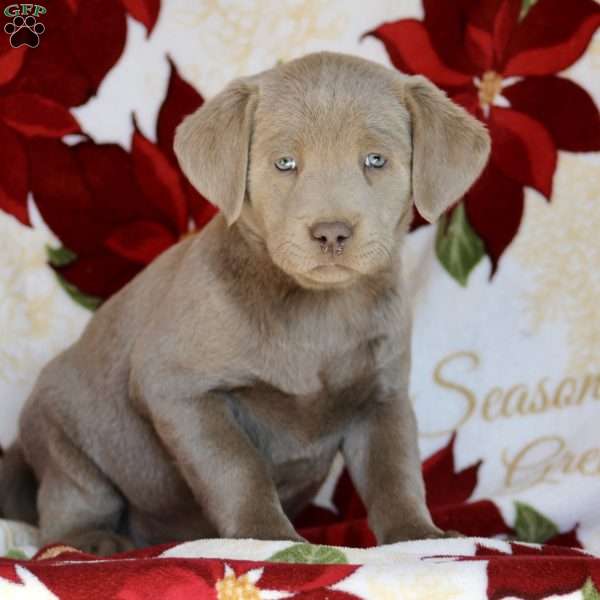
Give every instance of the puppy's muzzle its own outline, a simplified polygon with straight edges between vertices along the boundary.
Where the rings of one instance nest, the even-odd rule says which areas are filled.
[[[352,227],[347,224],[340,221],[334,222],[321,222],[317,223],[310,228],[310,234],[313,240],[320,244],[321,250],[324,254],[330,253],[333,255],[340,255],[343,253],[348,240],[352,237],[353,231]]]

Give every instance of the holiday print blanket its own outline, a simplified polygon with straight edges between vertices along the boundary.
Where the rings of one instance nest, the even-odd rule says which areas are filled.
[[[309,543],[208,540],[99,560],[59,545],[40,549],[34,528],[0,520],[0,599],[11,598],[323,598],[600,598],[600,457],[600,117],[600,4],[595,0],[373,0],[366,11],[363,0],[193,0],[37,0],[36,4],[3,1],[0,11],[0,446],[14,440],[18,413],[43,365],[78,337],[93,311],[170,245],[201,230],[216,210],[185,181],[171,148],[176,125],[235,76],[250,74],[311,51],[326,49],[357,54],[409,74],[423,74],[488,126],[492,140],[491,159],[479,180],[436,225],[427,225],[416,215],[405,248],[405,266],[414,314],[412,396],[418,420],[428,503],[436,524],[469,537],[375,548],[364,508],[339,458],[319,495],[294,523]]]
[[[533,599],[593,600],[600,596],[600,559],[576,549],[503,542],[486,539],[438,540],[400,543],[369,550],[282,542],[242,540],[203,540],[170,547],[165,546],[107,559],[82,554],[66,546],[52,546],[43,550],[30,562],[0,560],[0,598],[14,600],[104,600],[108,599],[137,600],[147,599],[184,600],[192,599],[247,600],[292,598],[310,600],[411,599],[427,600],[524,598]]]

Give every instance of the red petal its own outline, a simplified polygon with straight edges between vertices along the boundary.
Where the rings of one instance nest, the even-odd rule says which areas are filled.
[[[587,555],[578,549],[545,544],[539,548],[532,546],[516,542],[511,542],[511,548],[513,556],[521,556],[566,557],[580,557]]]
[[[522,5],[522,0],[502,0],[499,6],[493,22],[493,27],[494,51],[496,64],[502,64],[504,60],[505,51],[517,27]]]
[[[547,130],[536,120],[525,114],[509,109],[492,107],[489,122],[489,128],[492,139],[492,161],[509,177],[522,184],[533,187],[549,199],[552,191],[552,182],[556,166],[557,156],[556,146]]]
[[[7,124],[26,136],[59,137],[72,133],[76,133],[80,131],[79,125],[68,109],[53,101],[35,94],[18,93],[4,97],[0,101],[0,113]]]
[[[502,552],[496,549],[489,548],[478,543],[475,556],[479,557],[488,556],[498,556],[506,558],[517,557],[563,557],[586,558],[592,556],[579,549],[545,544],[540,546],[534,545],[528,545],[517,542],[509,542],[510,548],[510,553]]]
[[[81,68],[86,75],[94,91],[96,90],[107,73],[114,65],[121,55],[125,45],[126,33],[126,25],[125,12],[122,5],[118,2],[108,2],[104,0],[86,0],[80,3],[76,17],[72,21],[68,34],[72,52]]]
[[[84,142],[73,147],[73,151],[78,163],[79,168],[93,199],[88,218],[104,223],[109,228],[141,219],[160,221],[160,214],[149,205],[136,182],[132,158],[122,147],[116,144],[96,144],[92,142]]]
[[[386,23],[369,33],[382,41],[394,66],[400,70],[410,74],[420,73],[426,76],[441,87],[454,87],[472,84],[471,76],[453,69],[444,64],[433,48],[431,39],[428,31],[422,23],[413,19],[405,19],[391,23]]]
[[[15,570],[15,564],[11,561],[2,562],[4,563],[0,563],[0,576],[4,579],[17,584],[22,585],[23,583],[19,575]]]
[[[173,143],[175,130],[185,116],[193,112],[203,104],[203,98],[192,86],[181,78],[173,62],[169,59],[171,72],[167,94],[158,114],[157,129],[157,141],[159,146],[169,159],[175,164],[177,163],[173,150]]]
[[[309,568],[298,568],[292,578],[290,574],[289,565],[272,563],[267,565],[260,579],[259,585],[263,590],[271,589],[298,592],[305,592],[333,585],[351,575],[359,567],[354,565],[330,564],[320,564],[302,565]]]
[[[108,252],[100,254],[83,254],[74,262],[65,267],[58,270],[62,276],[84,293],[106,299],[118,291],[132,279],[141,270],[142,265],[135,264],[121,257]]]
[[[583,547],[577,536],[577,531],[578,527],[577,525],[568,531],[557,535],[547,541],[546,544],[551,545],[561,546],[565,546],[569,548],[578,548],[582,549]]]
[[[170,231],[158,223],[146,221],[138,221],[115,229],[104,243],[108,249],[130,261],[144,265],[148,264],[161,253],[177,241]]]
[[[172,226],[176,232],[183,233],[188,231],[188,222],[189,218],[187,202],[182,185],[182,178],[179,171],[170,163],[158,147],[145,138],[135,126],[132,142],[132,155],[134,168],[138,182],[145,196]]]
[[[343,520],[351,520],[365,518],[367,514],[365,507],[354,486],[347,469],[344,469],[336,485],[332,500],[338,511],[338,513]]]
[[[126,11],[130,13],[132,17],[142,23],[146,28],[148,36],[151,33],[156,23],[160,9],[160,0],[121,0],[124,6]]]
[[[505,522],[497,506],[491,500],[482,500],[448,507],[433,508],[432,515],[435,524],[443,530],[453,530],[469,536],[489,537],[501,534],[508,534],[513,531]]]
[[[413,206],[413,217],[410,226],[410,230],[411,232],[421,227],[429,224],[429,222],[422,217],[418,211]]]
[[[455,472],[454,453],[455,434],[453,435],[447,445],[429,457],[423,464],[423,473],[427,495],[427,503],[430,509],[441,506],[459,504],[466,501],[472,494],[477,482],[477,473],[482,461],[480,461],[459,472]]]
[[[560,595],[580,590],[589,576],[596,583],[599,570],[598,560],[587,555],[578,550],[545,545],[540,548],[511,543],[512,554],[508,554],[478,545],[476,557],[488,560],[487,574],[488,578],[487,597],[492,600],[499,600],[508,596],[516,596],[533,600],[540,600],[549,596]]]
[[[335,512],[331,510],[311,503],[300,512],[293,520],[293,524],[296,529],[310,529],[338,523],[340,519],[339,515]]]
[[[501,64],[507,45],[516,29],[522,4],[520,0],[480,0],[469,7],[466,30],[467,48],[472,61],[479,66],[481,72],[491,69],[497,70]]]
[[[469,3],[458,1],[423,0],[424,16],[424,24],[430,36],[431,41],[437,55],[441,57],[446,65],[458,71],[474,75],[480,73],[479,69],[471,63],[465,51],[465,24],[469,19],[469,12],[472,7]]]
[[[43,218],[53,232],[60,238],[64,245],[79,255],[97,247],[108,231],[106,224],[89,218],[93,203],[92,198],[72,148],[58,140],[42,138],[30,139],[27,145],[30,169],[30,185],[37,205]]]
[[[347,521],[321,527],[316,527],[300,530],[300,534],[310,542],[317,544],[364,548],[372,547],[378,545],[374,535],[368,527],[367,520],[363,519]]]
[[[563,557],[549,558],[537,556],[533,559],[528,556],[522,558],[512,555],[490,556],[487,569],[488,579],[487,596],[489,600],[498,600],[508,597],[517,597],[529,600],[541,600],[549,596],[562,595],[580,590],[585,584],[589,571],[587,563],[592,562],[585,558],[571,558]]]
[[[12,215],[25,224],[29,224],[27,209],[27,198],[28,184],[27,177],[28,167],[26,154],[19,136],[0,122],[0,148],[2,148],[6,158],[0,161],[0,209]]]
[[[208,559],[187,561],[178,561],[156,558],[142,558],[148,551],[137,551],[120,556],[124,560],[97,561],[97,557],[72,552],[63,554],[56,560],[46,559],[31,562],[28,567],[55,596],[62,599],[79,600],[109,599],[130,600],[158,599],[171,600],[216,598],[215,578],[210,575],[220,566],[220,577],[223,577],[224,565],[221,561]],[[77,562],[69,568],[69,561]],[[70,568],[74,569],[70,574]]]
[[[23,46],[16,48],[9,47],[8,36],[3,35],[0,41],[0,85],[4,85],[13,79],[19,71],[23,63],[25,56],[27,47]]]
[[[479,28],[472,23],[468,23],[466,27],[466,50],[471,60],[480,72],[484,72],[493,68],[494,64],[494,53],[493,38],[491,33],[481,28]]]
[[[499,259],[518,231],[523,211],[523,189],[520,184],[502,174],[490,161],[482,175],[466,195],[465,200],[466,211],[469,222],[484,242],[487,253],[492,262],[492,268],[494,272]]]
[[[84,103],[93,93],[94,89],[77,57],[71,45],[71,30],[78,28],[79,22],[65,2],[53,3],[44,18],[43,22],[46,28],[39,49],[27,51],[25,62],[18,75],[8,86],[6,93],[14,93],[18,91],[34,93],[57,102],[65,106],[74,106]],[[87,45],[88,39],[78,41]],[[107,40],[111,39],[113,34],[107,34]]]
[[[600,24],[600,6],[593,0],[579,0],[565,3],[564,0],[538,0],[531,9],[516,32],[505,56],[509,57],[503,71],[504,76],[519,75],[547,75],[563,70],[574,62],[582,55],[595,31]]]
[[[510,596],[516,596],[533,600],[541,599],[551,595],[561,595],[581,589],[590,574],[593,579],[598,570],[597,561],[574,549],[545,545],[540,548],[511,542],[511,554],[499,553],[501,552],[478,545],[476,556],[488,559],[488,598],[496,600]]]
[[[563,150],[584,152],[600,150],[600,114],[593,100],[583,88],[568,79],[554,76],[528,77],[504,89],[502,93],[509,101],[514,109],[530,116],[544,125],[552,137],[557,147]]]
[[[182,561],[178,564],[174,563],[157,569],[157,565],[151,560],[147,561],[135,560],[133,562],[136,568],[130,569],[128,574],[122,566],[112,570],[122,579],[118,588],[111,582],[107,590],[103,592],[105,598],[114,598],[120,600],[144,600],[150,598],[164,600],[180,600],[184,599],[197,600],[208,598],[212,599],[216,598],[214,585],[215,581],[210,575],[204,579],[204,569],[197,567],[204,566],[205,561]],[[96,576],[107,576],[103,573]]]

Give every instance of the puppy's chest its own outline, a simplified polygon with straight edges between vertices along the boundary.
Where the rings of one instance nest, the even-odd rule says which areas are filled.
[[[325,455],[331,458],[351,420],[369,409],[377,384],[379,357],[394,338],[386,323],[377,325],[368,314],[357,315],[352,319],[323,319],[317,314],[297,319],[282,326],[271,328],[271,336],[265,336],[253,354],[252,378],[248,385],[232,391],[232,408],[250,437],[272,465],[285,465],[290,468],[294,461],[307,461],[311,464]]]
[[[262,372],[250,385],[232,390],[234,412],[250,437],[272,464],[278,465],[285,464],[291,468],[291,461],[313,461],[334,451],[350,422],[357,416],[367,410],[377,384],[374,353],[368,340],[345,352],[328,354],[297,347],[293,358],[289,361],[281,352],[267,370]]]
[[[366,319],[351,323],[337,322],[333,324],[321,322],[318,318],[306,319],[288,323],[286,328],[277,332],[266,340],[262,352],[257,355],[259,359],[263,358],[257,373],[262,381],[288,395],[297,397],[312,396],[322,393],[333,394],[341,391],[352,385],[353,381],[365,378],[376,368],[376,352],[379,336],[373,327],[369,327]]]

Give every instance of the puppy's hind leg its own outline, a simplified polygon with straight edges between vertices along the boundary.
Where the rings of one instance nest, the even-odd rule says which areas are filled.
[[[37,523],[36,495],[38,486],[32,469],[26,462],[21,447],[15,442],[0,460],[0,517],[22,521],[33,525]]]
[[[38,494],[41,539],[44,544],[58,542],[73,546],[85,552],[104,556],[132,549],[133,545],[127,538],[117,535],[116,531],[125,505],[124,499],[94,463],[85,455],[62,437],[52,445],[50,460],[44,470]]]

